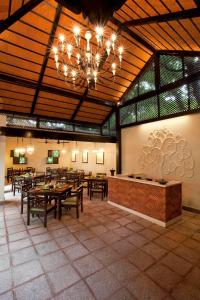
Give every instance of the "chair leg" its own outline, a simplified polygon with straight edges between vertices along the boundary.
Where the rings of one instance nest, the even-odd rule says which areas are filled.
[[[104,192],[102,190],[101,196],[102,194],[101,200],[103,201],[104,196]]]
[[[21,214],[23,214],[23,199],[21,199]]]
[[[47,227],[47,213],[45,211],[44,220],[44,227]]]
[[[79,217],[79,208],[77,204],[76,209],[76,213],[78,219]]]
[[[57,201],[55,199],[55,202],[54,215],[55,220],[57,216]]]
[[[27,225],[30,225],[30,211],[28,207],[27,212]]]
[[[81,199],[81,212],[83,212],[83,199]]]

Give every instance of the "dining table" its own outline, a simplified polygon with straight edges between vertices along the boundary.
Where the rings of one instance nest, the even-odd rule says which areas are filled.
[[[31,196],[44,196],[45,200],[45,201],[49,201],[55,199],[57,200],[58,210],[58,218],[61,219],[61,209],[62,209],[61,205],[61,201],[65,198],[68,193],[70,193],[73,186],[68,184],[61,184],[57,185],[49,184],[50,185],[45,185],[38,187],[36,187],[28,191],[28,195]]]

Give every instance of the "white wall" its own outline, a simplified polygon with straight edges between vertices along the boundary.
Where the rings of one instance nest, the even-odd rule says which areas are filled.
[[[188,147],[191,151],[191,155],[194,162],[193,174],[188,178],[185,174],[181,174],[176,173],[168,175],[164,175],[159,172],[157,168],[157,162],[148,169],[145,169],[146,175],[159,178],[163,175],[164,178],[168,180],[179,180],[183,182],[183,204],[190,207],[200,209],[200,137],[200,114],[195,114],[154,122],[122,129],[122,173],[131,173],[140,172],[144,173],[144,170],[141,165],[141,154],[144,146],[147,142],[149,135],[155,130],[167,129],[172,133],[174,137],[181,136],[186,142]]]
[[[48,150],[63,150],[63,145],[61,144],[59,145],[54,141],[49,140],[48,144],[45,143],[45,140],[41,139],[32,139],[31,141],[35,148],[35,151],[33,155],[26,155],[28,159],[27,165],[13,165],[13,160],[10,156],[10,151],[17,147],[22,146],[22,140],[20,137],[17,144],[17,138],[11,137],[6,137],[6,169],[9,167],[13,167],[17,168],[22,167],[31,166],[36,168],[36,171],[42,171],[46,170],[46,167],[56,168],[59,167],[72,167],[75,169],[82,169],[86,171],[92,171],[93,173],[100,172],[105,172],[108,174],[110,174],[109,170],[112,168],[116,169],[116,145],[113,143],[100,143],[82,142],[78,142],[77,146],[79,150],[79,154],[77,154],[77,162],[71,162],[71,152],[76,146],[76,142],[70,142],[64,145],[64,149],[67,150],[65,154],[60,153],[59,164],[55,164],[50,165],[46,164],[46,159],[48,155]],[[105,152],[104,155],[104,165],[96,165],[96,155],[93,151],[94,149],[98,149],[103,148]],[[88,149],[88,163],[82,163],[82,151]],[[24,137],[23,142],[24,147],[30,144],[30,139]]]

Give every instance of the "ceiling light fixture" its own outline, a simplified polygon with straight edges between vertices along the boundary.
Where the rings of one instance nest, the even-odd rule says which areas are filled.
[[[124,48],[122,45],[118,45],[118,37],[116,33],[107,34],[108,29],[101,26],[97,26],[94,31],[88,28],[85,32],[79,27],[75,26],[72,33],[73,37],[62,34],[60,34],[52,48],[56,69],[59,76],[63,78],[66,84],[73,84],[74,87],[79,86],[84,86],[86,81],[89,89],[96,89],[96,84],[103,81],[103,77],[115,80],[116,73],[120,70],[123,56]]]

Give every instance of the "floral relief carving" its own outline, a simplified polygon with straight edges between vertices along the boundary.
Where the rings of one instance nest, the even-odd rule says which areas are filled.
[[[143,145],[140,158],[140,164],[144,172],[146,173],[151,170],[155,173],[155,176],[159,176],[163,177],[163,175],[174,175],[180,177],[193,177],[194,173],[194,162],[191,149],[190,148],[187,141],[183,137],[179,135],[175,135],[169,130],[165,128],[165,129],[154,130],[149,136],[146,143]]]

